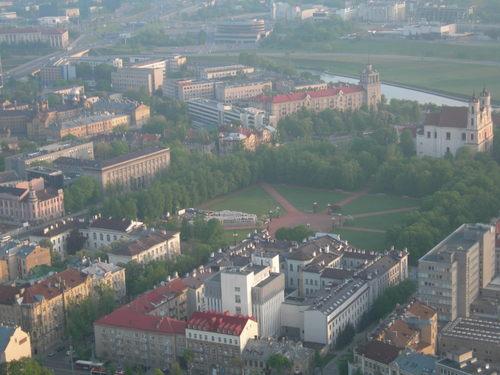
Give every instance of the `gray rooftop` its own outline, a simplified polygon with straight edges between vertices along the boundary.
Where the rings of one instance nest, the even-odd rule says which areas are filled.
[[[455,320],[447,324],[439,334],[445,337],[450,337],[467,340],[469,342],[478,341],[490,343],[498,347],[500,346],[500,321],[489,321],[477,319],[465,318],[458,318]]]
[[[435,373],[435,369],[437,358],[433,356],[425,355],[415,352],[408,351],[402,353],[398,356],[394,362],[399,368],[402,372],[406,373],[410,373],[413,375],[429,375]]]

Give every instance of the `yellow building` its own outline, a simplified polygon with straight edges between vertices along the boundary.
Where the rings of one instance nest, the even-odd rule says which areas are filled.
[[[0,326],[0,363],[5,363],[31,357],[31,344],[29,335],[19,327]]]

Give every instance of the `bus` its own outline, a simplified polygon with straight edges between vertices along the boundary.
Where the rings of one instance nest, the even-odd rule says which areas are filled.
[[[95,367],[97,368],[102,367],[104,367],[104,363],[98,362],[88,361],[82,360],[78,360],[76,361],[75,362],[75,367],[80,370],[90,370]]]

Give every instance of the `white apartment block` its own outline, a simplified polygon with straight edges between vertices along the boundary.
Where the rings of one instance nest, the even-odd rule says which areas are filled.
[[[112,247],[108,255],[110,263],[117,264],[126,264],[132,261],[142,264],[149,263],[156,260],[168,260],[180,255],[180,232],[163,232],[154,232],[144,233],[129,242],[120,244],[116,247]]]
[[[224,78],[235,77],[239,75],[242,75],[254,73],[255,69],[256,68],[248,66],[240,65],[229,65],[227,66],[206,67],[199,69],[199,75],[201,79],[211,80]]]
[[[257,81],[255,82],[249,82],[231,83],[221,82],[215,85],[215,96],[217,101],[229,104],[248,99],[262,95],[267,91],[272,91],[272,81]]]
[[[120,241],[129,241],[137,231],[141,230],[145,227],[142,222],[125,219],[119,220],[121,219],[103,218],[100,217],[93,220],[88,227],[80,230],[81,232],[87,239],[86,245],[89,250],[98,250],[106,246],[110,246],[113,242]]]

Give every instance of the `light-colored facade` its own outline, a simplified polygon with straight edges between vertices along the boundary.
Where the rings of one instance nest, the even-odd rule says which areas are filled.
[[[163,86],[165,71],[165,67],[125,67],[111,73],[111,83],[114,90],[119,92],[136,91],[144,90],[148,95],[152,95],[155,91],[160,90]]]
[[[51,127],[52,135],[56,138],[61,139],[67,136],[71,135],[81,139],[83,139],[102,134],[109,134],[116,128],[120,126],[127,127],[131,125],[131,119],[130,115],[120,114],[105,114],[98,114],[65,121],[59,124],[55,124]]]
[[[41,229],[30,234],[29,239],[30,241],[39,243],[46,240],[52,244],[52,252],[59,255],[62,259],[66,258],[68,239],[71,233],[79,227],[79,223],[77,221],[70,218],[66,218],[51,224]]]
[[[5,282],[27,277],[35,267],[43,265],[50,266],[51,264],[51,259],[50,248],[42,247],[34,243],[14,241],[11,241],[0,245],[0,281]]]
[[[400,22],[405,20],[406,16],[406,2],[397,0],[387,0],[389,1],[376,2],[372,2],[361,5],[358,11],[358,15],[360,19],[366,22],[376,22],[380,23],[391,22]]]
[[[215,99],[215,88],[216,82],[208,80],[167,80],[164,90],[165,95],[176,99],[182,101],[201,98],[211,99]]]
[[[471,304],[477,299],[481,288],[487,286],[491,281],[495,273],[495,228],[489,225],[477,224],[464,224],[437,245],[419,260],[418,271],[418,296],[420,300],[436,309],[438,313],[439,320],[445,322],[454,320],[458,317],[469,317]]]
[[[98,262],[93,263],[89,266],[82,269],[82,273],[86,274],[91,278],[94,291],[97,291],[102,288],[108,288],[113,291],[117,300],[123,300],[126,295],[126,281],[125,268],[112,264],[98,261]]]
[[[168,260],[180,255],[180,232],[150,232],[139,237],[139,238],[112,248],[108,255],[110,263],[117,264],[125,264],[134,261],[141,264],[145,264],[157,260]]]
[[[3,43],[11,45],[20,44],[37,44],[41,43],[51,45],[49,47],[65,49],[69,44],[69,34],[67,30],[48,28],[50,29],[36,28],[8,28],[6,29],[0,29],[0,43]]]
[[[378,72],[370,64],[361,72],[359,85],[339,86],[335,86],[324,89],[291,93],[272,96],[261,96],[254,99],[256,105],[265,110],[273,119],[276,125],[279,120],[303,109],[318,112],[328,109],[343,111],[349,110],[354,111],[360,109],[364,104],[375,110],[381,99],[381,85]]]
[[[192,373],[197,374],[223,374],[238,375],[242,373],[242,369],[235,364],[240,358],[249,340],[257,338],[258,334],[258,323],[251,318],[243,316],[237,316],[229,314],[206,312],[195,312],[189,320],[187,324],[186,333],[186,347],[194,353],[194,359],[192,365]]]
[[[217,25],[215,36],[215,43],[220,44],[255,44],[257,43],[266,36],[266,30],[265,21],[262,19],[254,19],[252,20],[233,20],[224,22]]]
[[[26,222],[33,223],[40,223],[45,221],[59,218],[64,215],[64,193],[62,189],[45,189],[43,177],[29,181],[23,181],[18,183],[13,186],[0,186],[0,216],[3,220],[14,223],[22,223]]]
[[[278,261],[278,255],[271,258],[258,257],[251,260],[259,263],[245,267],[225,269],[211,278],[205,294],[208,303],[207,307],[209,311],[228,312],[232,314],[250,316],[256,319],[259,324],[259,337],[270,337],[278,335],[280,331],[280,312],[281,304],[284,300],[284,274],[271,273],[271,267],[275,268]]]
[[[225,78],[235,77],[240,75],[244,75],[254,73],[255,69],[256,68],[248,66],[240,65],[229,65],[227,66],[207,67],[199,69],[199,75],[201,79],[211,80]]]
[[[91,222],[88,227],[80,229],[80,231],[87,239],[86,247],[91,250],[98,250],[106,246],[110,246],[113,242],[120,241],[127,241],[131,240],[134,233],[144,228],[144,224],[142,222],[126,219],[119,219],[96,217]]]
[[[8,363],[12,361],[17,361],[23,358],[31,358],[31,343],[29,335],[19,327],[0,326],[0,363]]]
[[[500,367],[500,322],[466,318],[461,317],[449,323],[439,332],[438,341],[439,354],[444,355],[469,350],[473,347],[473,354],[479,360],[490,364],[497,368]]]
[[[18,325],[31,336],[32,351],[34,355],[45,353],[62,344],[65,337],[65,317],[69,306],[91,295],[92,291],[91,279],[76,269],[67,269],[33,285],[23,288],[8,286],[0,286],[0,322],[6,325]]]
[[[231,104],[239,101],[243,101],[257,96],[262,95],[268,91],[272,90],[272,81],[260,81],[258,82],[236,83],[229,84],[227,83],[220,83],[216,84],[215,89],[215,95],[216,99],[220,102],[227,103]]]
[[[69,157],[79,159],[90,160],[94,160],[94,153],[93,142],[87,142],[79,144],[68,142],[62,142],[40,147],[36,153],[31,153],[27,154],[10,156],[5,159],[6,166],[6,170],[12,169],[16,171],[20,177],[24,177],[26,174],[25,170],[33,164],[40,163],[51,163],[59,157]]]
[[[64,171],[71,173],[79,172],[79,174],[93,177],[98,181],[100,186],[104,190],[112,186],[119,186],[127,190],[134,190],[146,187],[160,173],[168,168],[170,164],[170,149],[161,147],[150,147],[103,161],[85,161],[69,158],[61,158],[57,160],[55,164]]]
[[[493,127],[491,101],[490,93],[483,89],[478,99],[475,95],[471,99],[468,107],[442,107],[440,113],[430,113],[426,118],[422,129],[417,134],[416,143],[418,156],[442,157],[448,154],[455,155],[460,148],[467,148],[474,152],[486,152],[491,149],[493,142]]]

